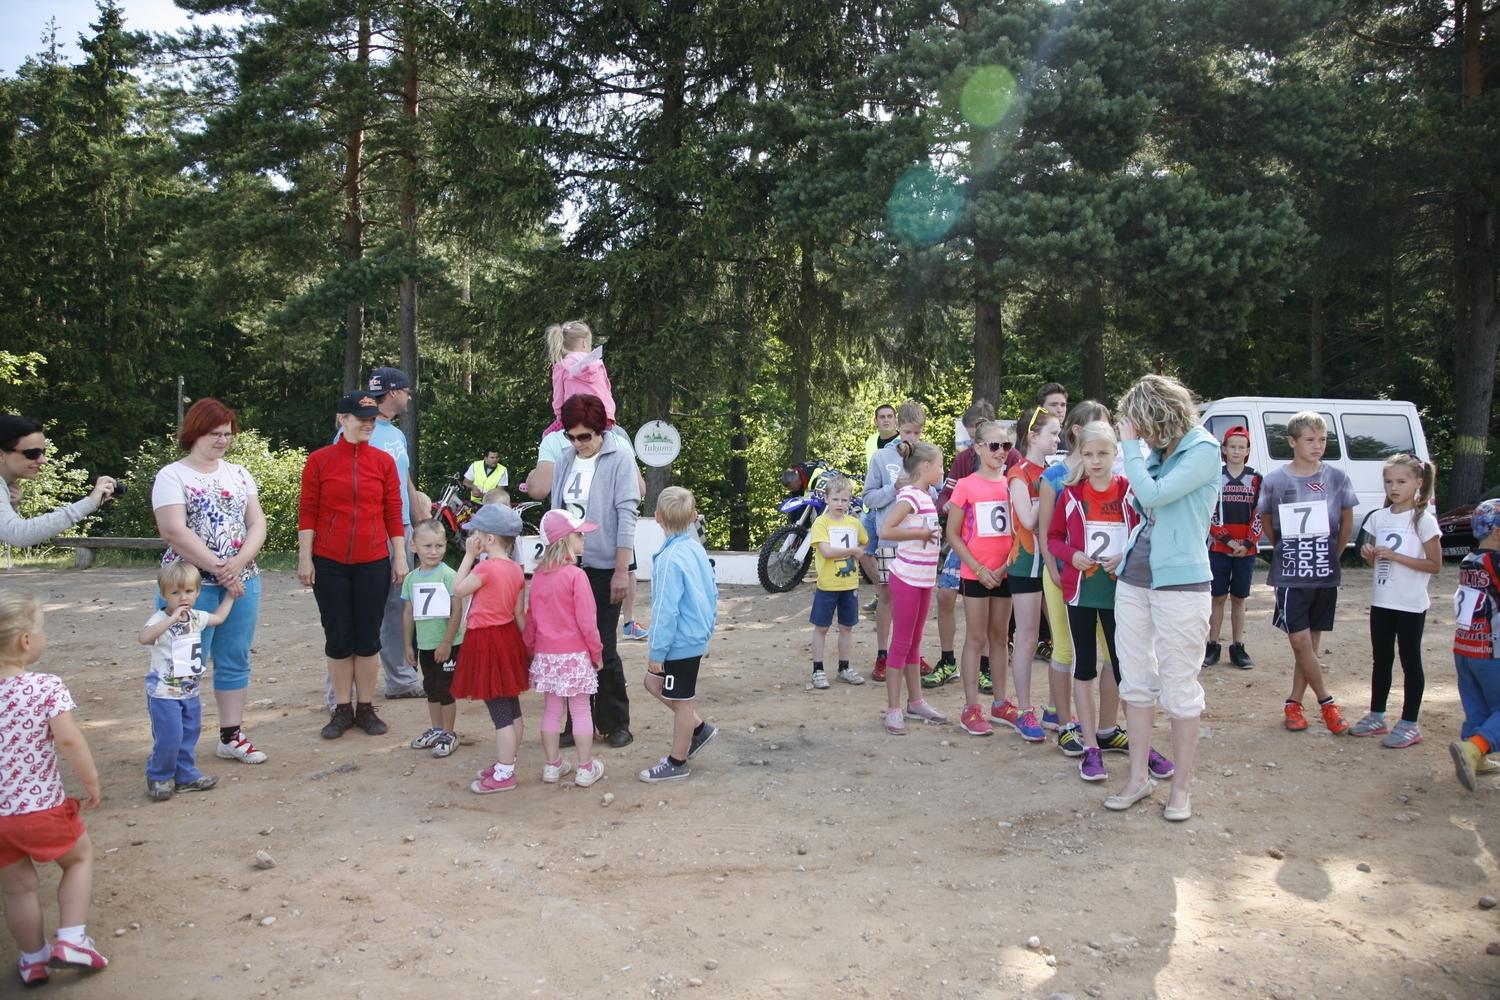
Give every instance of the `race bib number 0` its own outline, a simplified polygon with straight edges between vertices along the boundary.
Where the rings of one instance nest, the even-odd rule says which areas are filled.
[[[1303,538],[1326,537],[1331,533],[1326,502],[1321,499],[1303,502],[1278,504],[1278,514],[1281,536],[1287,538]]]
[[[203,672],[201,634],[194,634],[173,639],[172,653],[171,676],[175,678],[191,678],[200,676]]]
[[[414,585],[412,597],[413,620],[447,619],[451,614],[451,597],[445,585],[440,580],[428,583],[418,583]]]
[[[1008,501],[983,501],[975,503],[975,521],[977,537],[986,538],[1009,536],[1013,533],[1011,518],[1010,505]]]
[[[1124,522],[1105,522],[1085,521],[1086,555],[1096,562],[1101,562],[1123,554],[1128,533]]]
[[[1484,598],[1483,592],[1474,588],[1466,587],[1459,587],[1454,596],[1455,621],[1457,628],[1464,630],[1472,629],[1474,616],[1482,605]]]
[[[855,548],[857,544],[857,531],[852,528],[829,528],[829,544],[836,548]]]

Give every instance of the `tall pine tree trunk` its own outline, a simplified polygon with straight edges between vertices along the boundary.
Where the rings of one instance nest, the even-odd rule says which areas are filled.
[[[1457,211],[1455,258],[1456,287],[1455,360],[1455,440],[1450,487],[1454,504],[1473,501],[1482,493],[1494,393],[1497,348],[1500,344],[1500,305],[1497,301],[1497,283],[1495,218],[1478,191],[1462,191]],[[1481,0],[1465,0],[1462,27],[1462,104],[1468,108],[1483,98],[1485,74],[1483,46],[1485,12]]]
[[[976,252],[976,265],[974,277],[974,354],[973,399],[982,399],[999,406],[1004,367],[1004,345],[999,291],[992,276],[992,269],[999,256],[997,248],[981,246]]]
[[[817,285],[811,243],[805,240],[799,246],[800,258],[799,310],[793,346],[794,414],[790,446],[792,464],[797,464],[807,460],[811,401],[811,371],[814,333],[818,317]]]
[[[743,410],[747,393],[746,376],[743,366],[738,366],[734,383],[730,414],[731,454],[729,465],[730,525],[729,549],[735,551],[747,551],[751,548],[750,535],[750,503],[748,450],[749,444]]]
[[[353,264],[363,257],[363,221],[362,152],[364,133],[362,128],[354,128],[347,138],[345,175],[344,179],[346,260]],[[364,308],[361,303],[351,303],[346,310],[346,336],[343,387],[346,392],[358,388],[361,376]],[[368,12],[362,9],[358,24],[356,60],[363,75],[369,63],[371,32]]]
[[[404,171],[399,222],[406,238],[409,267],[414,269],[417,252],[417,229],[418,223],[415,188],[418,135],[418,81],[415,20],[409,13],[404,28],[403,53],[405,72],[403,92],[403,112],[406,122],[408,144],[404,154]],[[399,327],[401,365],[413,384],[409,409],[401,424],[407,442],[410,466],[414,480],[418,478],[419,457],[420,384],[417,334],[418,312],[418,283],[414,274],[408,273],[401,280]]]

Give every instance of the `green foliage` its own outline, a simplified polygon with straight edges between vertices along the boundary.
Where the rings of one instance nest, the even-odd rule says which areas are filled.
[[[273,448],[267,438],[255,431],[242,429],[226,454],[226,460],[244,466],[257,484],[260,502],[267,521],[267,538],[264,551],[272,553],[296,552],[297,547],[297,510],[302,472],[308,452],[294,448]],[[108,535],[115,537],[156,537],[158,533],[151,503],[151,493],[157,473],[165,466],[180,459],[183,453],[172,437],[146,439],[128,460],[128,471],[123,478],[129,485],[128,495],[111,500],[108,510]]]

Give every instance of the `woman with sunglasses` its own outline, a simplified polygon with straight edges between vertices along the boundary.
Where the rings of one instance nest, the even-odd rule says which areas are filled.
[[[116,490],[116,480],[107,476],[99,477],[93,490],[84,498],[43,515],[28,519],[21,518],[17,512],[22,495],[22,481],[35,478],[46,461],[47,443],[41,422],[26,416],[2,415],[0,419],[0,475],[7,488],[0,497],[0,543],[21,547],[36,545],[72,527],[97,510]]]
[[[603,403],[597,396],[581,394],[568,397],[561,409],[561,419],[568,443],[557,459],[551,492],[551,509],[563,509],[599,527],[587,533],[580,564],[589,580],[597,611],[597,626],[603,645],[597,692],[593,697],[594,725],[616,749],[630,744],[628,692],[617,644],[621,605],[630,586],[630,569],[634,558],[635,528],[641,493],[633,455],[612,433]]]
[[[266,539],[267,526],[255,481],[245,467],[223,460],[238,430],[237,413],[214,398],[202,398],[188,409],[177,441],[187,455],[159,470],[153,485],[152,507],[160,536],[169,544],[162,563],[184,559],[198,569],[202,578],[197,607],[212,612],[226,596],[236,599],[226,621],[201,633],[203,659],[212,661],[213,686],[220,727],[217,757],[253,764],[264,762],[267,756],[241,733],[250,676],[250,654],[258,619],[261,583],[255,559]]]

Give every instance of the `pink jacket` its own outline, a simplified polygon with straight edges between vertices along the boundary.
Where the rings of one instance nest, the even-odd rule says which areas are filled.
[[[1047,538],[1047,549],[1051,556],[1060,562],[1059,572],[1065,601],[1071,605],[1078,600],[1082,572],[1072,565],[1073,554],[1084,550],[1078,543],[1085,538],[1083,491],[1087,483],[1086,479],[1078,483],[1063,487],[1057,498]],[[1127,535],[1132,535],[1143,519],[1135,505],[1135,496],[1124,476],[1115,476],[1114,480],[1120,491],[1122,511]],[[1093,572],[1104,572],[1101,567],[1095,566]]]
[[[553,366],[552,371],[553,399],[552,403],[554,414],[559,420],[563,403],[572,395],[584,394],[597,396],[603,402],[609,422],[615,420],[616,408],[612,393],[612,387],[602,357],[602,347],[588,353],[574,352],[565,355],[563,361]]]
[[[536,572],[532,580],[522,640],[530,654],[547,653],[558,654],[587,652],[593,662],[600,662],[602,657],[602,643],[597,625],[597,610],[587,574],[575,564],[553,570]]]

